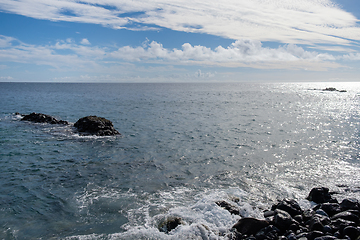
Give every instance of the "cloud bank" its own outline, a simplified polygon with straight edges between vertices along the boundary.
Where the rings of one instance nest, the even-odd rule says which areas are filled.
[[[223,1],[191,0],[139,0],[135,1],[121,0],[84,0],[80,1],[72,0],[16,0],[2,0],[0,4],[0,10],[39,19],[99,24],[116,29],[145,30],[161,28],[166,28],[178,31],[204,33],[236,40],[245,39],[254,39],[260,41],[278,41],[283,43],[304,44],[315,44],[319,43],[349,45],[360,40],[360,29],[357,23],[359,20],[351,14],[342,9],[330,0],[229,0]]]
[[[78,43],[71,39],[59,41],[51,45],[41,45],[41,46],[26,44],[14,38],[0,35],[0,62],[7,63],[11,62],[44,65],[63,71],[75,69],[94,69],[127,64],[135,63],[166,65],[171,66],[184,66],[193,65],[202,66],[237,67],[244,67],[270,69],[305,69],[322,71],[331,68],[338,68],[343,66],[335,61],[344,60],[360,60],[359,53],[354,53],[337,56],[325,53],[319,53],[315,51],[307,51],[300,47],[294,44],[287,44],[274,48],[263,47],[261,41],[251,40],[238,40],[226,47],[219,46],[214,49],[199,45],[195,46],[188,43],[183,44],[180,48],[170,49],[163,47],[162,43],[146,41],[140,46],[135,47],[127,46],[115,48],[92,46],[88,41],[83,39]]]

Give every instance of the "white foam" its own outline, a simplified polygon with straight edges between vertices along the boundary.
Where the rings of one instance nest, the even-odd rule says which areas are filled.
[[[145,200],[131,192],[122,193],[105,189],[94,189],[92,192],[86,191],[78,197],[79,205],[81,209],[87,208],[93,203],[94,199],[101,197],[120,198],[122,199],[127,198],[129,200],[135,197],[139,199],[138,207],[127,211],[127,217],[129,222],[121,226],[123,232],[107,235],[97,235],[75,236],[67,239],[169,239],[226,239],[230,229],[241,217],[237,215],[232,215],[226,210],[218,206],[215,202],[219,200],[224,200],[236,206],[240,209],[240,213],[245,217],[262,217],[262,210],[252,207],[247,201],[247,193],[238,188],[234,188],[226,190],[213,190],[195,194],[195,190],[184,188],[177,188],[172,191],[166,191],[151,195],[147,194]],[[158,227],[163,221],[172,217],[180,217],[183,224],[168,233],[161,232]],[[154,207],[157,211],[153,211]]]

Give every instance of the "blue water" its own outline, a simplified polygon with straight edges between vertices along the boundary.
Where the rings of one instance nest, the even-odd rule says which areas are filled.
[[[261,217],[262,210],[269,207],[278,199],[289,197],[297,199],[304,208],[311,204],[304,199],[312,187],[325,186],[340,193],[337,197],[360,197],[359,119],[360,83],[324,83],[254,84],[250,83],[174,84],[79,84],[54,83],[0,83],[0,239],[224,239],[228,230],[240,218],[229,214],[214,203],[218,200],[226,200],[238,206],[244,216]],[[26,113],[41,112],[74,123],[81,117],[95,115],[108,118],[122,135],[113,137],[78,136],[72,126],[38,124],[20,121],[21,117],[14,112]],[[163,220],[176,215],[183,219],[184,224],[168,234],[159,231],[158,227]],[[326,92],[319,90],[328,87],[335,87],[348,92]]]

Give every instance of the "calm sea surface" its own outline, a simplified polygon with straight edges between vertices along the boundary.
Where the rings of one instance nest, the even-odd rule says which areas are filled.
[[[0,83],[0,239],[225,239],[226,232],[240,218],[229,214],[214,203],[218,200],[225,200],[239,207],[243,216],[261,217],[261,213],[279,199],[286,197],[296,198],[305,209],[311,205],[304,199],[312,187],[325,186],[340,193],[336,198],[349,197],[360,198],[360,131],[360,83],[327,83],[255,84],[245,83],[215,84],[96,84],[17,83]],[[123,136],[111,137],[84,137],[75,133],[72,126],[61,126],[23,122],[15,112],[25,113],[40,112],[73,123],[83,116],[96,115],[110,119]],[[159,231],[158,226],[166,219],[176,216],[182,217],[184,224],[168,234]],[[320,91],[327,87],[335,87],[348,92]]]

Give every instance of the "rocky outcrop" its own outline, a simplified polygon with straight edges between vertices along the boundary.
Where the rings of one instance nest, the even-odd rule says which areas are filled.
[[[111,121],[101,117],[93,116],[88,116],[80,119],[74,124],[74,126],[80,133],[101,136],[107,136],[120,135],[120,133],[114,128],[112,123]]]
[[[306,210],[302,210],[298,203],[294,200],[285,199],[272,206],[271,210],[265,211],[264,214],[265,220],[250,218],[241,218],[233,227],[229,239],[235,240],[239,239],[258,240],[294,240],[298,239],[307,240],[328,240],[335,239],[360,240],[360,205],[358,201],[354,199],[345,199],[340,203],[334,198],[328,188],[313,188],[306,199],[318,204],[311,209]],[[232,209],[223,203],[218,205],[228,209]]]
[[[23,119],[22,117],[21,121],[28,121],[38,123],[43,123],[56,124],[60,124],[66,125],[70,124],[66,121],[61,120],[57,120],[57,119],[49,115],[44,114],[40,113],[36,113],[34,112],[32,113],[27,115],[23,115]],[[21,114],[16,114],[19,115]]]
[[[117,135],[121,135],[113,126],[111,121],[101,117],[93,116],[88,116],[79,119],[74,125],[77,131],[84,135],[110,136]],[[52,116],[40,113],[36,113],[32,113],[27,115],[18,113],[14,113],[23,117],[20,121],[28,121],[36,123],[59,124],[66,125],[70,124],[66,121],[62,120],[58,120]]]
[[[345,90],[337,90],[337,89],[333,87],[329,87],[321,90],[324,91],[331,91],[344,92],[348,92]]]

